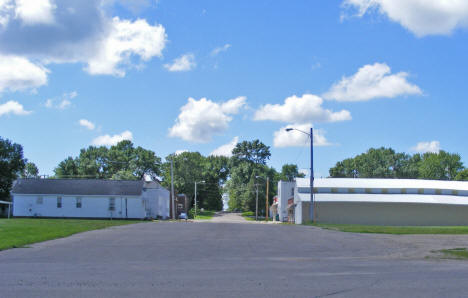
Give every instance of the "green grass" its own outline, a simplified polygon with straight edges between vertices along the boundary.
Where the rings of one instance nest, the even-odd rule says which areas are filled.
[[[468,234],[468,226],[374,226],[368,225],[326,224],[316,224],[308,223],[305,225],[311,225],[327,229],[340,231],[344,232],[363,233],[370,233],[393,234],[401,235],[410,234]]]
[[[212,211],[207,210],[203,211],[199,211],[196,216],[195,219],[200,220],[210,220],[213,216],[215,213],[215,211]]]
[[[443,253],[443,257],[449,258],[460,259],[468,259],[468,252],[466,248],[454,248],[452,249],[447,249],[436,251],[433,252]]]
[[[74,219],[46,219],[24,218],[13,218],[11,219],[0,219],[0,250],[19,247],[38,242],[65,237],[78,233],[91,230],[101,229],[113,226],[135,223],[140,221],[118,220],[96,220]]]
[[[241,215],[245,219],[249,221],[255,221],[255,213],[252,211],[245,211],[247,212],[242,212]],[[265,221],[265,217],[258,216],[258,221]]]

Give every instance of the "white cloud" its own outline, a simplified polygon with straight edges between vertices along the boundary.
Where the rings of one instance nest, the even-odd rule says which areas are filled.
[[[5,90],[14,91],[29,89],[33,89],[41,86],[47,84],[47,73],[50,71],[41,66],[33,64],[28,60],[22,57],[14,56],[8,56],[0,55],[0,92]]]
[[[164,67],[169,71],[174,72],[189,71],[195,68],[196,66],[195,57],[193,54],[187,53],[189,54],[185,54],[178,58],[174,59],[172,64],[164,64]]]
[[[179,155],[185,152],[188,152],[188,150],[184,149],[180,150],[176,150],[175,152],[175,155]]]
[[[342,110],[338,112],[333,112],[322,107],[323,99],[315,95],[309,94],[304,94],[302,97],[292,96],[285,99],[284,104],[268,104],[261,107],[257,110],[254,116],[254,120],[260,121],[261,120],[267,120],[290,123],[292,122],[296,123],[315,122],[333,122],[351,120],[351,116],[350,112],[346,110]]]
[[[408,74],[405,72],[400,72],[395,74],[391,74],[391,69],[386,63],[376,63],[372,65],[366,65],[360,68],[357,73],[351,76],[342,78],[339,82],[334,84],[327,93],[322,96],[327,99],[333,99],[339,101],[365,101],[376,98],[391,98],[403,95],[421,95],[423,91],[416,85],[412,84],[407,81]]]
[[[181,111],[174,126],[169,129],[169,136],[174,137],[178,137],[186,141],[197,142],[207,142],[211,140],[213,135],[219,134],[225,131],[232,119],[231,115],[237,114],[241,108],[245,105],[246,97],[238,97],[222,103],[217,103],[205,98],[198,100],[191,98],[188,99],[188,103],[181,107]]]
[[[126,130],[120,134],[110,135],[104,135],[96,137],[92,142],[93,145],[100,146],[110,146],[115,145],[120,142],[124,140],[133,140],[133,136],[131,131]]]
[[[45,107],[49,108],[53,108],[57,109],[62,110],[69,108],[72,104],[71,99],[75,98],[78,94],[75,90],[71,92],[62,94],[62,96],[58,98],[48,98],[44,104]]]
[[[31,113],[31,111],[26,111],[22,105],[16,101],[11,100],[3,104],[0,104],[0,116],[7,115],[7,114],[22,115],[27,115]]]
[[[411,151],[420,153],[424,153],[429,152],[438,153],[440,150],[440,142],[438,141],[433,141],[429,142],[420,142],[415,146],[411,148]]]
[[[220,47],[216,47],[216,48],[212,50],[211,55],[214,56],[218,55],[219,53],[227,51],[231,46],[231,44],[226,44]]]
[[[95,124],[90,121],[86,119],[80,119],[79,121],[79,125],[84,127],[88,129],[89,130],[94,130],[95,128]]]
[[[88,60],[88,65],[86,69],[90,74],[106,74],[124,77],[125,73],[125,69],[121,66],[131,64],[131,56],[139,56],[143,61],[147,61],[156,56],[161,57],[166,43],[166,39],[165,28],[161,25],[150,26],[144,19],[138,19],[133,22],[126,20],[120,20],[117,16],[112,19],[112,27],[109,35],[102,40],[97,55]]]
[[[219,147],[214,150],[210,153],[210,155],[217,156],[222,156],[231,157],[232,155],[232,150],[235,148],[239,141],[239,139],[236,135],[230,142]]]
[[[385,15],[391,20],[399,23],[419,37],[433,34],[438,35],[444,35],[449,34],[457,28],[468,27],[468,2],[465,0],[375,0],[344,0],[343,5],[347,8],[354,8],[358,10],[357,15],[361,17],[365,14],[371,11],[377,11],[381,14]]]
[[[293,147],[310,146],[310,139],[309,135],[303,133],[296,130],[286,131],[286,128],[295,128],[303,131],[309,133],[311,126],[310,122],[305,124],[296,124],[285,126],[274,132],[274,138],[273,143],[274,147]],[[331,145],[327,140],[325,136],[323,131],[319,129],[314,129],[314,146],[327,146]]]
[[[93,75],[111,75],[123,77],[129,68],[141,68],[148,61],[154,57],[162,57],[162,52],[168,40],[163,25],[150,25],[145,19],[127,20],[116,17],[110,18],[106,9],[113,11],[112,4],[117,1],[96,1],[91,0],[73,1],[35,0],[0,0],[0,54],[7,56],[16,56],[33,61],[39,61],[45,65],[53,63],[84,63],[86,71]]]
[[[46,24],[50,24],[54,23],[54,11],[56,7],[51,1],[47,0],[16,0],[15,17],[20,19],[26,25]]]

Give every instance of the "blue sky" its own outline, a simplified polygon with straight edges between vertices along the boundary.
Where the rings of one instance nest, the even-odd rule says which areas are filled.
[[[371,147],[389,146],[408,153],[443,150],[459,153],[466,165],[468,156],[467,78],[468,72],[468,5],[463,0],[450,2],[407,0],[238,1],[124,0],[83,1],[25,0],[7,0],[0,3],[0,135],[23,145],[26,157],[38,165],[41,174],[53,174],[54,167],[68,156],[76,156],[80,149],[93,144],[109,146],[121,139],[131,139],[136,145],[153,150],[162,157],[179,150],[199,151],[203,154],[227,154],[235,141],[259,139],[271,147],[272,156],[269,164],[278,169],[285,163],[296,163],[301,168],[309,168],[308,141],[299,133],[284,133],[284,127],[308,128],[312,124],[316,130],[315,165],[316,176],[327,176],[329,168],[338,161],[363,152]]]

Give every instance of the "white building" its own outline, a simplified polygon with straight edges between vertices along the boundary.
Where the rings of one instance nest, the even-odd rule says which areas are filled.
[[[325,178],[314,180],[315,221],[319,223],[393,225],[468,225],[468,182],[460,181],[443,181],[408,179],[364,179],[342,178]],[[299,224],[309,220],[310,192],[309,178],[297,178],[294,194],[295,214],[295,222]]]
[[[283,222],[288,222],[288,201],[293,204],[294,200],[294,193],[296,185],[297,184],[293,181],[279,181],[278,184],[278,196],[277,211],[279,216],[279,220]]]
[[[18,179],[14,184],[11,192],[13,200],[13,216],[24,217],[35,217],[110,218],[134,219],[155,218],[169,218],[169,191],[162,187],[158,182],[152,181],[146,182],[141,180],[135,181],[84,179]]]

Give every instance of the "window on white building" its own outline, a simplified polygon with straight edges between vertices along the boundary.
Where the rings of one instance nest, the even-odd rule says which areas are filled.
[[[77,197],[76,200],[76,208],[81,208],[82,206],[82,199],[81,197]]]
[[[57,197],[57,208],[62,208],[62,197]]]
[[[115,198],[111,197],[110,199],[109,197],[109,211],[114,211],[115,209]]]
[[[43,204],[43,197],[37,197],[36,204]]]

